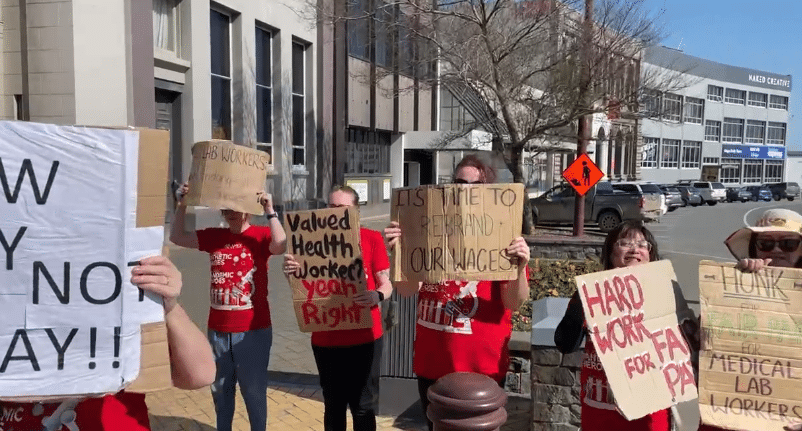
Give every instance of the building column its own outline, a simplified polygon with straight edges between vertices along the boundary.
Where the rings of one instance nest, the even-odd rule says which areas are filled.
[[[597,165],[602,171],[609,180],[610,174],[608,163],[608,148],[607,141],[603,139],[598,139],[596,142],[596,159],[595,161]]]
[[[546,155],[546,176],[545,180],[546,190],[551,189],[554,185],[554,151],[549,151]]]

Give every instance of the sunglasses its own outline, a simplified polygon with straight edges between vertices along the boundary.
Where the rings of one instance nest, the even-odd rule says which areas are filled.
[[[772,252],[778,245],[781,251],[788,253],[796,251],[802,243],[802,239],[798,238],[788,238],[779,240],[771,239],[756,239],[755,244],[757,249],[762,252]]]
[[[468,181],[464,179],[455,179],[454,182],[454,184],[482,184],[484,183],[480,180],[476,181]]]

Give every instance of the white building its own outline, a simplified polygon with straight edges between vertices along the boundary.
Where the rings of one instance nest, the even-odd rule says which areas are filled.
[[[645,56],[644,71],[648,73],[673,71],[684,73],[685,85],[676,91],[653,94],[644,107],[655,115],[642,121],[643,150],[640,170],[644,180],[669,184],[681,179],[696,179],[717,180],[729,185],[753,184],[783,181],[785,177],[784,166],[786,155],[789,98],[792,86],[791,76],[722,64],[688,55],[673,49],[661,47],[650,49]]]

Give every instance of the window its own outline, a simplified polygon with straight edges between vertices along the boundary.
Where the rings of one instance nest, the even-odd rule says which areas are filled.
[[[272,36],[272,32],[256,27],[256,68],[255,73],[256,77],[256,99],[257,149],[264,151],[271,155],[271,162],[273,157],[272,150],[272,72],[271,68],[272,64],[271,58]]]
[[[456,131],[463,130],[470,124],[475,122],[471,115],[452,93],[444,87],[441,91],[440,130],[445,131]]]
[[[658,156],[659,138],[648,138],[644,137],[642,164],[642,168],[657,168]]]
[[[723,158],[722,161],[720,173],[720,179],[722,183],[740,183],[741,159],[731,159]]]
[[[777,160],[765,160],[765,176],[764,181],[765,183],[780,182],[782,181],[783,169],[783,161]]]
[[[176,57],[181,58],[181,26],[179,8],[180,0],[153,0],[153,35],[154,47],[163,50],[173,53]]]
[[[707,120],[705,122],[705,141],[713,141],[717,142],[720,141],[721,131],[721,121]]]
[[[679,122],[681,118],[682,106],[682,96],[666,93],[663,99],[663,119],[674,122]]]
[[[788,110],[788,97],[775,95],[770,95],[769,108]]]
[[[346,174],[390,174],[390,159],[391,137],[389,132],[376,132],[353,128],[347,130],[346,154],[345,171]]]
[[[305,118],[306,112],[305,85],[306,72],[305,65],[305,58],[306,47],[302,44],[298,42],[292,42],[292,116],[293,120],[292,131],[292,145],[293,149],[292,158],[292,166],[301,166],[305,165],[305,148],[306,122]]]
[[[369,0],[352,0],[347,2],[349,11],[350,18],[346,21],[348,50],[349,55],[361,58],[367,60],[370,58],[370,41],[368,13],[368,6]]]
[[[680,141],[671,139],[663,139],[661,148],[660,149],[660,168],[676,168],[679,164],[679,157]]]
[[[393,33],[395,26],[393,25],[394,21],[393,5],[389,5],[382,3],[376,0],[376,19],[374,20],[375,42],[375,59],[376,65],[387,68],[391,68],[393,64],[394,46],[394,40]]]
[[[723,99],[723,87],[711,85],[708,85],[708,92],[707,99],[712,101],[721,102]]]
[[[718,165],[719,163],[719,158],[717,157],[704,157],[703,160],[703,165]]]
[[[764,144],[765,124],[767,124],[763,121],[751,120],[747,120],[746,129],[746,143]]]
[[[758,107],[767,107],[767,100],[768,96],[764,93],[760,93],[750,92],[749,94],[748,105]]]
[[[743,174],[743,183],[760,183],[762,179],[762,160],[744,159]]]
[[[723,122],[722,137],[722,142],[728,142],[741,143],[743,142],[744,124],[744,119],[739,119],[727,118],[725,117]]]
[[[682,149],[681,168],[700,168],[701,153],[702,143],[698,141],[684,141],[682,145]]]
[[[685,105],[684,120],[686,123],[699,124],[703,124],[704,100],[702,99],[690,97],[685,97]]]
[[[742,90],[727,88],[725,92],[725,96],[724,101],[727,103],[738,104],[742,105],[745,104],[746,91]]]
[[[766,142],[767,144],[778,145],[785,145],[786,131],[786,123],[773,122],[769,122],[768,124]]]
[[[230,46],[230,17],[217,11],[211,10],[210,17],[211,63],[212,139],[223,139],[230,140],[232,136],[231,125],[231,87]]]
[[[647,117],[658,117],[660,114],[661,96],[659,91],[650,89],[645,89],[642,96],[643,100],[642,106],[643,108],[643,115]]]

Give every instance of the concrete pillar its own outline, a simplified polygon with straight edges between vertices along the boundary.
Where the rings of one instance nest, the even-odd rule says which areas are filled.
[[[608,146],[607,141],[603,139],[596,140],[596,159],[595,161],[597,165],[607,177],[609,179],[611,172],[609,171]]]
[[[551,189],[554,185],[554,152],[547,152],[546,161],[546,176],[545,180],[546,190]]]

